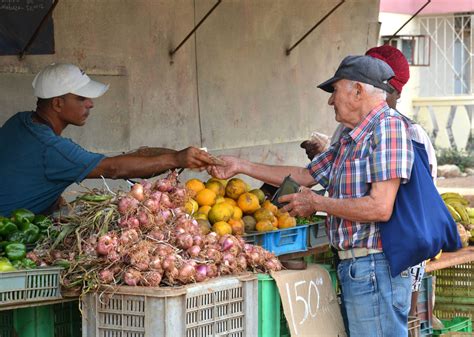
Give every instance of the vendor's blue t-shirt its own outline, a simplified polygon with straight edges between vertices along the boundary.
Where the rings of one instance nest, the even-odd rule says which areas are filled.
[[[9,119],[0,129],[0,215],[9,216],[12,211],[18,208],[26,208],[36,213],[44,212],[53,205],[67,187],[74,182],[81,182],[98,164],[105,156],[87,151],[69,139],[56,135],[49,126],[32,122],[32,111],[18,113]]]

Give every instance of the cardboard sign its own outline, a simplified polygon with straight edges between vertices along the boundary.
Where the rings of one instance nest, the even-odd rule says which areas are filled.
[[[308,265],[307,270],[287,270],[276,272],[271,274],[277,283],[285,315],[291,332],[291,336],[332,337],[346,337],[344,325],[340,309],[334,289],[332,288],[331,281],[329,274],[325,269],[314,265]]]

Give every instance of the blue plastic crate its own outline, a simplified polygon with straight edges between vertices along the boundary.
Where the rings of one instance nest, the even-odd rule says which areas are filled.
[[[307,231],[308,225],[300,225],[300,226],[284,229],[268,232],[247,234],[243,236],[244,240],[248,243],[261,246],[267,250],[274,253],[277,256],[289,253],[305,251],[307,250]]]
[[[322,220],[315,223],[311,224],[308,225],[308,248],[312,248],[327,244],[329,243],[328,237],[326,233],[325,224],[325,220]]]
[[[422,336],[430,336],[433,332],[432,323],[433,305],[432,301],[433,299],[432,276],[428,274],[424,276],[419,290],[417,306],[417,316],[420,320],[421,324],[420,328]]]

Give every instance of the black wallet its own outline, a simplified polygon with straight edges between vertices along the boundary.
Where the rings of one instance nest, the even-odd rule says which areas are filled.
[[[279,197],[289,194],[291,194],[299,192],[300,185],[294,180],[291,177],[291,175],[287,175],[284,179],[282,183],[278,189],[276,191],[271,199],[271,203],[280,208],[286,205],[288,203],[282,203],[278,202]],[[325,190],[314,191],[313,189],[313,192],[320,195],[324,195],[325,191]]]

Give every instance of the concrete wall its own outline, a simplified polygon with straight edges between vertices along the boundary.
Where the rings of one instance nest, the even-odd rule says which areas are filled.
[[[297,145],[314,131],[331,134],[336,125],[332,108],[327,106],[328,95],[315,86],[331,76],[344,56],[362,53],[377,42],[379,0],[347,1],[287,57],[284,50],[297,40],[339,1],[331,0],[224,0],[193,37],[170,59],[168,51],[179,43],[215,2],[211,0],[85,0],[81,1],[61,0],[54,13],[56,55],[28,56],[21,62],[15,57],[0,57],[0,123],[19,110],[33,109],[35,100],[31,95],[31,81],[35,73],[45,65],[55,61],[65,61],[78,64],[95,78],[111,84],[110,92],[95,101],[95,106],[85,128],[69,127],[64,134],[90,150],[113,154],[145,145],[169,147],[179,149],[190,145],[207,147],[214,154],[231,153],[267,163],[306,164],[304,152]]]

